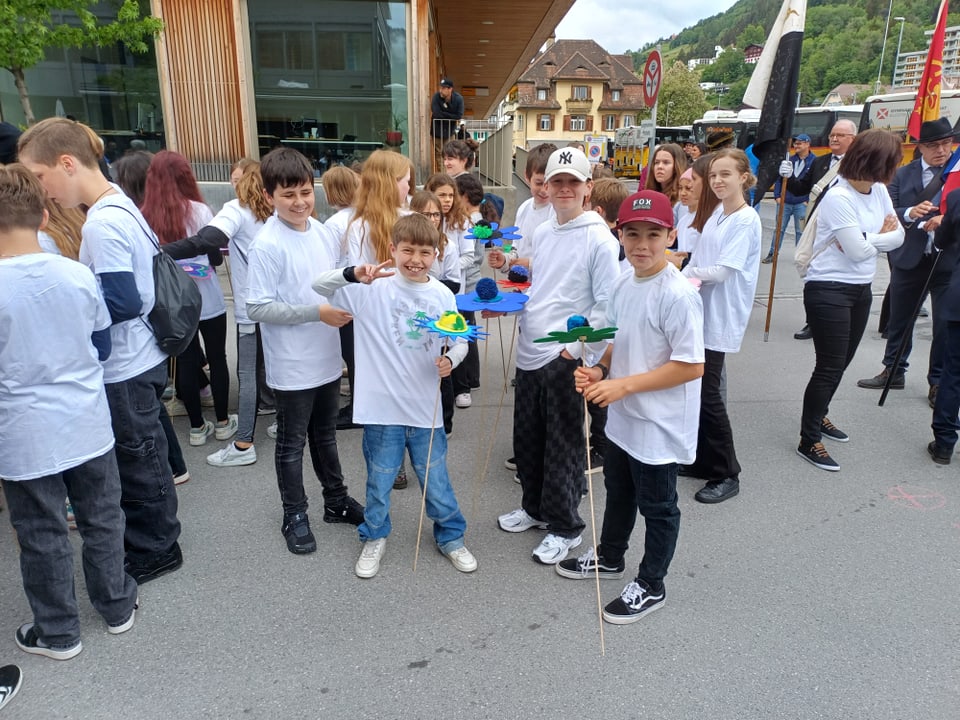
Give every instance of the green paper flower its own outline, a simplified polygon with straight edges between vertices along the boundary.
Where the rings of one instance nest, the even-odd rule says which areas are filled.
[[[578,327],[565,331],[555,331],[548,333],[547,337],[535,339],[533,342],[539,343],[554,342],[565,344],[577,342],[593,343],[612,339],[618,328],[614,327],[610,327],[598,329],[594,329],[587,325]]]

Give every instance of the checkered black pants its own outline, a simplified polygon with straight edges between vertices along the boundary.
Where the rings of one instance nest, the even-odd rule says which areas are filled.
[[[576,537],[586,526],[578,512],[583,489],[586,460],[586,444],[583,431],[584,414],[583,399],[575,390],[573,374],[580,361],[558,357],[541,368],[529,371],[517,369],[514,417],[514,448],[518,472],[523,492],[522,507],[530,516],[548,522],[550,532],[566,537]]]

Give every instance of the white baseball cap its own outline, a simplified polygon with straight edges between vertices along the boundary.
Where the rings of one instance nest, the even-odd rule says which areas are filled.
[[[566,147],[555,150],[550,156],[547,163],[544,180],[549,181],[553,176],[566,173],[571,175],[584,182],[590,180],[592,176],[590,163],[583,151],[572,147]]]

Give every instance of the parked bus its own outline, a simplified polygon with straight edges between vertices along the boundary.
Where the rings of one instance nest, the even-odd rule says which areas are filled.
[[[639,178],[643,169],[647,163],[647,156],[649,152],[647,140],[641,137],[641,130],[639,126],[630,126],[616,129],[613,147],[613,167],[615,176],[625,178]],[[692,126],[658,126],[655,130],[655,146],[670,143],[681,144],[693,138]]]
[[[914,107],[916,91],[893,93],[871,96],[865,101],[859,123],[859,131],[874,128],[885,129],[899,134],[904,138],[902,164],[906,164],[914,159],[916,148],[907,136],[907,126]],[[947,118],[955,128],[960,118],[960,90],[943,90],[941,95],[940,110],[941,116]]]
[[[855,125],[859,125],[864,105],[851,105],[831,107],[798,107],[794,119],[793,136],[804,133],[811,137],[810,150],[816,155],[821,155],[829,152],[829,132],[838,120],[851,120]]]
[[[717,133],[726,133],[733,132],[735,137],[735,147],[745,149],[755,141],[757,123],[759,116],[759,110],[743,110],[737,113],[730,111],[710,111],[701,119],[693,122],[693,132],[695,141],[706,144],[708,137]]]

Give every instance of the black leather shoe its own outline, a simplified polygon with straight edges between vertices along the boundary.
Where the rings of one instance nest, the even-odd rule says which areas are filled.
[[[935,404],[938,391],[938,385],[930,385],[928,393],[928,402],[931,409],[935,408]]]
[[[889,368],[884,368],[879,374],[871,378],[857,380],[857,386],[861,388],[872,389],[882,389],[885,387],[889,373]],[[894,378],[890,385],[891,389],[904,389],[905,385],[905,375],[901,374]]]
[[[794,338],[798,340],[806,340],[812,338],[812,332],[810,329],[809,325],[805,325],[802,329],[794,334]]]
[[[718,481],[710,481],[699,491],[695,495],[695,500],[702,503],[713,504],[722,502],[735,496],[739,493],[739,480],[736,478],[728,478]]]
[[[946,465],[950,464],[952,457],[952,452],[949,452],[937,446],[936,442],[934,440],[928,444],[927,449],[928,452],[934,462],[941,465]]]

